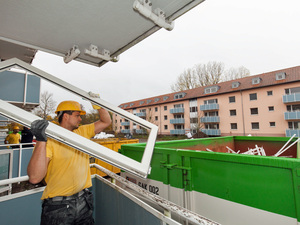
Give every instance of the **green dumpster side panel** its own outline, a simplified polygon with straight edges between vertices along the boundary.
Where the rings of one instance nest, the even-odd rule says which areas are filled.
[[[198,158],[191,158],[191,165],[193,168],[192,175],[193,185],[192,189],[199,192],[208,194],[217,197],[257,208],[285,215],[292,217],[296,217],[294,193],[293,192],[293,177],[291,169],[280,168],[250,164],[243,164],[236,162],[217,161]]]

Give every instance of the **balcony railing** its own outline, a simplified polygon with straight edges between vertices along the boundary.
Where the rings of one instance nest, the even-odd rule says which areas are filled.
[[[180,107],[182,108],[176,108],[170,109],[170,113],[173,114],[184,113],[184,108]]]
[[[138,134],[146,134],[147,133],[146,130],[140,129],[138,129],[134,131]]]
[[[220,129],[205,129],[201,130],[202,132],[210,136],[220,136],[221,134],[221,133]]]
[[[146,117],[146,112],[140,112],[138,113],[134,114],[139,117]]]
[[[121,122],[121,125],[124,126],[129,126],[130,124],[130,122]]]
[[[285,112],[284,115],[285,120],[300,120],[300,111],[295,111],[297,112]]]
[[[296,136],[300,138],[300,129],[296,130],[288,129],[286,131],[286,137],[292,137],[295,133],[296,135]]]
[[[218,110],[219,108],[219,104],[215,103],[211,104],[208,104],[200,105],[200,110],[203,111],[214,110]]]
[[[184,135],[185,134],[185,130],[183,129],[177,129],[173,130],[170,130],[170,134],[173,135]]]
[[[172,124],[184,124],[185,123],[185,119],[183,118],[180,118],[176,119],[171,119],[170,122]]]
[[[125,133],[126,134],[130,133],[130,129],[124,129],[120,131],[122,132],[120,133]]]
[[[211,116],[207,117],[201,117],[200,120],[202,123],[219,123],[220,121],[220,117],[218,116]]]
[[[289,103],[300,102],[300,93],[295,93],[293,94],[287,95],[283,95],[283,103]]]

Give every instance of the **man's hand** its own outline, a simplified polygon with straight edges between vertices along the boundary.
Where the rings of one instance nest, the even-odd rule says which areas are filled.
[[[91,96],[90,97],[96,98],[100,98],[100,94],[97,94],[90,91],[90,92],[87,93]],[[95,110],[101,109],[101,107],[97,105],[92,104],[93,109],[97,109]]]
[[[47,138],[45,132],[46,129],[49,124],[50,123],[46,120],[36,120],[31,123],[31,131],[34,136],[35,136],[37,141],[47,142]]]

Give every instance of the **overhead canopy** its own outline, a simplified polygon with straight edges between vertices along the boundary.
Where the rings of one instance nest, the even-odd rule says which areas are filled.
[[[126,50],[158,30],[162,27],[168,30],[172,29],[174,20],[192,8],[205,0],[150,0],[107,0],[73,1],[51,0],[47,1],[33,0],[0,0],[0,59],[5,60],[12,57],[16,57],[30,63],[38,49],[61,56],[69,55],[65,60],[66,61],[73,59],[94,65],[101,66],[108,61],[118,61],[116,57]],[[68,51],[73,48],[72,52]]]

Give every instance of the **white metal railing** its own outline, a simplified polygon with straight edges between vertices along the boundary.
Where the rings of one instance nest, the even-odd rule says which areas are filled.
[[[29,143],[11,144],[4,144],[0,145],[0,154],[0,155],[9,154],[9,160],[8,164],[9,168],[8,173],[8,178],[11,179],[12,179],[13,171],[13,160],[14,154],[12,154],[16,151],[19,151],[19,157],[18,164],[17,169],[18,167],[18,173],[17,178],[20,177],[21,177],[22,161],[23,150],[31,150],[34,148],[32,147],[22,147],[25,145],[34,145],[35,143],[31,142],[33,143]],[[7,191],[8,191],[9,194],[11,194],[11,190],[12,188],[10,184],[8,188],[2,188],[0,189],[0,193]],[[10,149],[11,146],[17,146],[20,148],[14,148]],[[1,148],[5,148],[3,149],[1,149]]]

